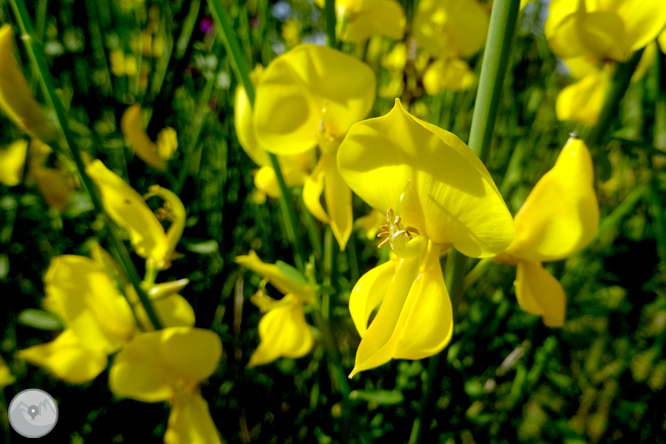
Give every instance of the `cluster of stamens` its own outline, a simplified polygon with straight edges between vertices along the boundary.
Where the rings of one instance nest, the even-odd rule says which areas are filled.
[[[387,211],[387,219],[388,223],[380,226],[379,228],[380,232],[376,236],[380,238],[385,236],[385,239],[378,245],[378,249],[388,242],[392,243],[398,236],[406,236],[411,241],[415,236],[420,234],[416,228],[409,226],[405,229],[402,229],[400,225],[401,221],[400,216],[395,215],[393,209],[389,208]]]

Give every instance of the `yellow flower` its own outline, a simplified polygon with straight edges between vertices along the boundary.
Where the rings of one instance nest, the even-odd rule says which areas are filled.
[[[575,121],[590,126],[596,125],[606,98],[606,94],[610,81],[609,73],[602,67],[584,62],[579,58],[567,60],[567,64],[572,68],[572,73],[576,78],[578,73],[583,72],[582,77],[574,83],[564,88],[559,94],[556,100],[556,116],[559,121]],[[581,64],[587,65],[582,69]]]
[[[337,169],[335,157],[339,144],[352,124],[366,116],[372,108],[376,92],[376,83],[374,74],[368,66],[353,58],[333,49],[311,45],[301,45],[273,60],[264,73],[257,87],[254,114],[254,123],[257,140],[264,149],[279,155],[292,155],[310,151],[318,144],[322,152],[319,161],[312,174],[306,181],[303,192],[305,204],[315,217],[326,223],[330,223],[334,234],[343,250],[352,230],[351,192],[342,179]],[[323,192],[326,200],[326,212],[322,207],[319,199]]]
[[[610,59],[621,62],[627,60],[631,53],[643,47],[656,38],[666,24],[666,3],[660,0],[627,0],[621,1],[601,0],[597,1],[585,0],[554,0],[550,2],[549,16],[545,24],[545,32],[551,48],[556,55],[563,58],[586,57],[602,61]]]
[[[155,144],[149,137],[142,126],[141,119],[141,108],[139,104],[134,104],[125,111],[121,120],[121,129],[124,136],[129,142],[130,147],[144,162],[153,167],[162,171],[167,171],[167,162],[172,156],[178,146],[178,142],[176,132],[171,128],[163,129],[158,135],[158,140]]]
[[[14,56],[14,43],[11,25],[5,24],[0,29],[0,106],[14,123],[29,134],[47,143],[55,140],[58,136],[51,124],[44,116],[38,104],[30,92],[30,88]]]
[[[452,58],[441,58],[429,66],[426,71],[423,78],[423,82],[426,92],[430,95],[435,95],[446,89],[457,91],[468,89],[473,83],[474,79],[474,75],[466,62],[460,59]]]
[[[566,296],[559,282],[542,267],[541,262],[562,260],[580,250],[590,243],[594,237],[599,223],[599,209],[593,186],[593,164],[587,148],[582,140],[572,137],[563,148],[553,168],[540,179],[515,217],[516,236],[511,246],[496,259],[500,262],[517,264],[516,295],[519,303],[525,311],[542,317],[545,324],[552,327],[562,326],[565,320]]]
[[[142,197],[121,178],[106,168],[100,160],[94,160],[86,169],[87,173],[99,188],[104,206],[110,217],[129,232],[130,240],[138,255],[146,259],[148,264],[158,269],[167,269],[175,255],[175,248],[182,234],[185,224],[186,213],[183,205],[177,195],[167,189],[157,186],[151,187],[148,194]],[[160,215],[170,220],[171,224],[166,234],[159,220],[143,200],[153,196],[160,196],[165,202],[165,207],[160,211]]]
[[[235,114],[234,121],[236,132],[240,145],[246,153],[260,168],[255,173],[254,186],[263,194],[277,199],[280,195],[278,182],[267,153],[257,140],[255,133],[252,108],[244,88],[240,85],[236,91],[234,109]],[[308,152],[294,155],[283,155],[277,157],[287,187],[303,185],[312,166],[312,154]],[[263,67],[258,65],[250,75],[254,84],[258,83],[263,73]]]
[[[221,443],[219,435],[210,415],[207,403],[202,397],[199,390],[199,383],[213,374],[221,357],[222,347],[219,337],[213,331],[189,327],[174,327],[158,331],[138,334],[122,349],[115,359],[109,375],[110,389],[114,394],[145,402],[169,401],[171,405],[171,413],[164,439],[167,444],[210,444]]]
[[[15,381],[15,377],[11,373],[9,368],[0,356],[0,390],[6,386],[13,384]]]
[[[336,11],[339,25],[338,36],[341,41],[346,42],[358,43],[363,42],[374,35],[386,36],[398,40],[403,39],[406,20],[402,7],[396,0],[336,0]]]
[[[235,261],[239,264],[252,270],[261,275],[277,289],[285,295],[281,300],[276,301],[264,296],[252,301],[264,311],[268,311],[259,322],[260,345],[251,356],[248,366],[253,366],[267,364],[281,357],[299,358],[309,353],[313,346],[314,340],[310,326],[306,323],[303,308],[305,303],[312,301],[312,291],[307,285],[295,282],[284,274],[277,265],[266,264],[260,260],[254,251],[250,251],[249,255],[236,257]]]
[[[350,298],[350,312],[362,339],[357,352],[355,367],[351,375],[383,364],[392,359],[419,359],[436,354],[449,343],[453,327],[452,307],[444,282],[439,261],[440,252],[452,246],[467,256],[480,257],[493,256],[507,248],[513,240],[514,229],[510,214],[490,175],[482,163],[466,145],[453,134],[418,119],[406,112],[397,99],[396,106],[386,116],[361,122],[354,125],[341,145],[338,154],[338,165],[344,179],[354,192],[375,209],[387,213],[388,221],[378,236],[385,237],[396,258],[369,271],[355,285]],[[381,303],[373,322],[367,327],[369,315]]]
[[[116,49],[111,52],[109,57],[111,66],[111,70],[115,76],[123,76],[125,75],[130,76],[135,75],[138,71],[137,62],[136,58],[132,55],[128,54],[127,55],[120,49]]]
[[[0,150],[0,183],[10,187],[18,185],[22,180],[28,146],[28,140],[17,140],[8,146]]]

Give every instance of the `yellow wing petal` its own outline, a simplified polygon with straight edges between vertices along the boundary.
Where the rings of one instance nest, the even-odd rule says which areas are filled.
[[[373,310],[381,303],[389,288],[391,282],[396,271],[397,261],[391,260],[374,268],[362,276],[355,285],[351,292],[349,302],[349,308],[352,319],[361,337],[365,335],[369,318]]]
[[[305,206],[310,212],[314,216],[323,223],[330,223],[329,217],[322,205],[320,199],[325,187],[325,167],[326,157],[322,156],[312,172],[305,180],[303,190],[303,198]]]
[[[603,70],[598,70],[587,75],[580,80],[564,88],[559,94],[556,101],[556,111],[557,119],[561,121],[575,121],[590,126],[596,125],[600,113],[603,107],[609,82],[607,74]]]
[[[234,111],[234,124],[239,143],[248,156],[258,165],[263,167],[270,165],[270,161],[266,152],[260,145],[256,138],[253,120],[252,108],[244,88],[238,87],[235,94]]]
[[[46,369],[62,380],[75,384],[80,384],[92,380],[106,368],[107,362],[107,356],[104,352],[84,346],[79,339],[79,336],[70,329],[66,329],[53,341],[45,344],[34,346],[18,352],[17,357],[24,359],[33,364]]]
[[[167,171],[167,161],[159,156],[158,151],[158,146],[151,140],[142,126],[141,117],[141,108],[139,104],[134,104],[127,109],[124,113],[121,120],[121,129],[124,137],[129,140],[129,145],[139,158],[149,165],[162,171]]]
[[[347,242],[351,234],[353,224],[352,197],[351,191],[339,173],[334,155],[324,153],[321,157],[329,157],[325,161],[325,167],[324,176],[325,184],[324,188],[327,208],[331,226],[333,233],[339,244],[343,252]]]
[[[593,166],[589,152],[582,139],[570,138],[560,154],[554,167],[539,180],[515,217],[516,239],[507,253],[519,259],[533,261],[550,261],[563,259],[585,247],[594,238],[599,222],[599,209],[593,186]]]
[[[38,104],[30,92],[30,88],[14,56],[14,40],[11,25],[5,24],[0,29],[0,106],[15,124],[28,133],[46,143],[56,140],[57,135],[51,124],[44,116]]]
[[[213,374],[218,364],[222,354],[222,345],[219,336],[210,330],[186,327],[174,327],[162,330],[158,332],[161,336],[159,347],[164,363],[172,368],[182,381],[197,383]]]
[[[167,431],[164,436],[164,440],[165,444],[217,444],[221,443],[218,432],[211,417],[207,402],[202,397],[198,389],[192,392],[180,392],[175,395],[172,401],[171,413],[169,418]]]
[[[545,270],[539,262],[519,261],[517,265],[517,275],[515,283],[516,296],[521,308],[529,313],[543,317],[543,321],[546,326],[553,327],[562,327],[565,321],[566,307],[566,296],[562,287],[558,281],[549,273]]]
[[[481,257],[491,256],[505,250],[513,239],[514,229],[510,214],[490,175],[482,163],[466,145],[453,134],[413,117],[396,100],[396,105],[390,113],[383,117],[367,120],[354,125],[340,147],[338,154],[338,166],[343,178],[354,192],[374,208],[384,214],[391,207],[401,216],[405,226],[415,227],[435,243],[450,244],[468,256]]]

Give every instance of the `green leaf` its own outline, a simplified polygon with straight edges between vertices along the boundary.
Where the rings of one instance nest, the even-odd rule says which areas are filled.
[[[217,241],[213,239],[207,240],[189,240],[183,239],[182,243],[187,250],[196,253],[205,255],[212,254],[219,251],[219,245]]]
[[[302,273],[292,266],[282,261],[277,261],[276,264],[281,272],[289,279],[299,284],[308,285],[308,283],[306,279]]]
[[[63,328],[63,326],[59,318],[55,315],[46,311],[37,309],[25,309],[18,316],[18,323],[25,326],[43,330],[55,330]]]
[[[361,389],[352,391],[349,395],[350,400],[362,400],[368,402],[374,402],[381,405],[395,405],[403,402],[404,398],[403,394],[399,391],[377,390],[369,390]]]

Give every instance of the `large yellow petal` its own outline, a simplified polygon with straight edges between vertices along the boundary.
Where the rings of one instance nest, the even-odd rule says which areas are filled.
[[[434,57],[450,56],[457,57],[464,57],[472,55],[479,51],[485,42],[489,25],[489,16],[487,10],[475,0],[423,0],[419,2],[412,28],[416,40],[423,49]]]
[[[44,280],[47,297],[55,299],[57,310],[63,321],[79,338],[81,344],[90,349],[109,354],[118,349],[135,331],[135,323],[129,306],[116,287],[111,279],[100,264],[83,256],[63,255],[52,260]]]
[[[403,39],[406,20],[404,11],[399,3],[394,0],[384,0],[370,4],[357,11],[350,11],[346,17],[344,11],[342,14],[342,22],[346,20],[346,24],[340,33],[339,37],[340,41],[357,43],[362,42],[375,35],[386,36],[398,40]],[[340,7],[338,2],[338,11]]]
[[[565,323],[566,303],[566,296],[562,287],[558,281],[549,273],[543,268],[540,262],[519,261],[517,265],[517,275],[515,285],[517,299],[522,309],[534,315],[542,316],[544,324],[550,327],[560,327]]]
[[[351,292],[349,302],[349,308],[352,319],[361,338],[365,335],[369,318],[372,312],[382,301],[396,272],[397,260],[391,260],[374,268],[362,276],[357,282]]]
[[[604,104],[609,81],[608,76],[603,70],[598,70],[587,75],[580,80],[564,88],[559,94],[556,101],[556,115],[559,121],[575,121],[590,126],[596,125],[599,116]]]
[[[0,183],[10,187],[18,185],[21,182],[25,165],[28,146],[28,140],[17,140],[9,145],[9,146],[0,150]]]
[[[277,265],[268,264],[261,261],[254,251],[250,251],[248,255],[242,256],[237,256],[235,259],[236,263],[249,269],[269,280],[272,285],[284,294],[292,293],[304,301],[310,301],[312,297],[311,289],[306,285],[295,282],[289,278],[281,271]]]
[[[347,242],[351,234],[353,223],[352,198],[351,191],[343,179],[338,170],[335,156],[332,154],[323,153],[325,169],[324,174],[325,186],[324,188],[327,208],[331,226],[333,233],[339,244],[341,250],[344,250]]]
[[[341,145],[338,154],[338,166],[342,176],[352,190],[375,209],[383,213],[392,207],[402,218],[404,225],[416,228],[434,242],[441,244],[451,244],[465,255],[476,257],[486,257],[499,253],[508,247],[513,239],[514,229],[510,214],[490,175],[483,164],[465,144],[453,134],[418,119],[406,112],[397,99],[396,104],[390,113],[383,117],[367,120],[354,125]]]
[[[257,139],[265,149],[276,154],[298,154],[313,148],[323,136],[341,139],[352,124],[366,116],[372,108],[376,89],[374,73],[369,67],[356,59],[333,49],[312,45],[301,45],[278,57],[268,66],[257,87],[254,117]]]
[[[599,222],[599,209],[593,186],[593,166],[589,152],[582,139],[570,138],[557,159],[555,166],[540,179],[515,217],[516,239],[506,253],[519,259],[531,261],[550,261],[563,259],[585,247],[594,238]]]
[[[209,377],[216,369],[222,354],[222,345],[219,336],[212,331],[204,329],[184,327],[166,328],[158,332],[161,336],[160,351],[165,364],[171,367],[182,381],[195,383]]]
[[[656,38],[666,25],[666,2],[659,0],[603,0],[599,2],[601,10],[612,10],[622,19],[625,31],[624,39],[624,47],[628,50],[635,51],[645,46]]]
[[[30,347],[17,353],[17,357],[24,359],[33,364],[45,368],[59,378],[70,383],[79,384],[92,380],[106,368],[107,362],[107,354],[99,350],[89,348],[83,345],[76,333],[70,329],[65,329],[54,341],[44,344]]]
[[[207,402],[202,397],[197,388],[194,391],[178,392],[172,400],[171,412],[168,423],[168,427],[164,437],[165,444],[220,444],[219,434],[211,417]]]
[[[280,357],[300,358],[310,352],[314,343],[312,329],[305,320],[303,309],[303,301],[291,294],[287,294],[280,303],[275,305],[264,315],[259,324],[260,345],[252,355],[248,364],[250,367],[269,363]]]
[[[86,169],[87,173],[99,188],[105,209],[113,220],[128,231],[130,235],[130,240],[138,255],[158,263],[164,261],[169,245],[165,231],[142,197],[121,178],[106,168],[100,160],[94,160]]]
[[[426,71],[423,78],[423,82],[426,92],[431,95],[435,95],[446,89],[457,91],[467,89],[471,86],[474,80],[474,75],[466,62],[460,59],[448,58],[441,58],[430,65]]]
[[[144,129],[141,120],[141,106],[138,104],[134,104],[127,109],[124,113],[121,120],[121,129],[124,137],[129,141],[129,145],[136,154],[140,158],[147,164],[162,171],[167,171],[167,161],[159,156],[157,146],[150,138]]]
[[[46,143],[56,140],[57,135],[52,125],[44,116],[38,104],[30,92],[30,88],[14,56],[14,39],[11,25],[5,24],[0,29],[0,106],[13,122],[23,130]]]

